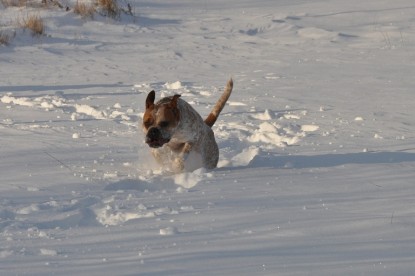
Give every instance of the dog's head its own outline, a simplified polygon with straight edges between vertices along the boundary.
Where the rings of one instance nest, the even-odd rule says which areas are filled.
[[[149,146],[153,148],[157,148],[162,146],[170,141],[179,122],[180,118],[180,114],[179,110],[177,106],[177,102],[180,95],[176,95],[169,97],[164,98],[159,101],[155,104],[154,102],[155,98],[155,92],[151,91],[148,95],[146,101],[146,110],[143,117],[143,128],[146,135],[145,141]]]

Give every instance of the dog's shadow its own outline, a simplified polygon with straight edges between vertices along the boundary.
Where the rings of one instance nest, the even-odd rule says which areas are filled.
[[[290,155],[284,156],[276,154],[271,154],[262,152],[257,154],[250,160],[248,164],[232,165],[215,169],[212,171],[235,171],[250,168],[264,168],[287,169],[327,168],[345,165],[351,165],[355,164],[359,165],[382,164],[395,164],[407,162],[415,162],[415,153],[405,152],[366,152],[338,154],[327,154],[307,156],[305,155]],[[157,175],[152,177],[147,180],[133,179],[125,179],[109,184],[105,187],[105,191],[135,190],[141,192],[158,192],[162,191],[171,192],[176,191],[179,186],[190,188],[194,187],[199,181],[203,179],[203,174],[199,173],[185,173],[181,175],[188,177],[181,181],[177,182],[177,175]],[[192,185],[188,185],[190,182]]]
[[[260,168],[260,167],[283,168],[293,168],[297,169],[312,168],[324,168],[355,164],[392,164],[408,162],[415,162],[415,153],[403,152],[362,152],[358,153],[332,154],[314,155],[310,156],[300,155],[295,155],[283,156],[275,154],[271,155],[267,154],[261,154],[257,155],[250,161],[248,165],[238,167]]]

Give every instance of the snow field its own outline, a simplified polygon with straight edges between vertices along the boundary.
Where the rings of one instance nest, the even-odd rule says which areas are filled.
[[[414,148],[413,70],[410,62],[414,56],[413,8],[410,0],[365,2],[357,1],[203,1],[158,1],[131,1],[132,7],[140,13],[136,19],[123,16],[121,22],[98,16],[93,20],[84,20],[72,14],[53,9],[39,11],[46,21],[46,37],[35,38],[11,24],[25,9],[0,7],[0,30],[17,34],[8,46],[0,46],[0,271],[6,275],[375,275],[410,275],[414,268],[414,226],[413,183],[415,159]],[[155,164],[145,143],[140,124],[147,93],[154,88],[158,98],[178,93],[204,116],[208,114],[230,76],[235,80],[234,92],[213,129],[220,149],[220,161],[217,169],[209,171],[203,169],[176,175],[165,173]]]

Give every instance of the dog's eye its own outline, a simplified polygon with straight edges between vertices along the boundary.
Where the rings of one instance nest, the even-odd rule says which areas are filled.
[[[169,126],[169,122],[167,121],[161,121],[159,124],[159,125],[161,128],[165,128]]]

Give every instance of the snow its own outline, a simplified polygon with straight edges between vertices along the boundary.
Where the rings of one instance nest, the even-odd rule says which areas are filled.
[[[181,82],[179,81],[175,81],[177,82],[169,83],[165,83],[165,87],[168,89],[173,90],[177,90],[183,88]]]
[[[268,0],[249,1],[129,0],[134,16],[123,14],[118,20],[97,15],[88,20],[59,8],[5,7],[0,3],[0,34],[10,34],[10,42],[0,47],[0,270],[2,275],[381,275],[412,275],[415,268],[415,213],[413,180],[415,175],[415,110],[413,106],[413,67],[415,39],[414,7],[412,1]],[[203,169],[173,175],[160,169],[154,161],[144,140],[141,124],[147,92],[154,89],[159,97],[179,94],[205,117],[218,99],[229,76],[234,79],[234,91],[213,128],[220,150],[219,168],[210,171]],[[45,35],[37,37],[19,28],[16,20],[33,12],[45,19]]]
[[[168,228],[160,229],[160,235],[165,236],[170,235],[174,235],[178,233],[178,230],[174,227],[166,227]]]

